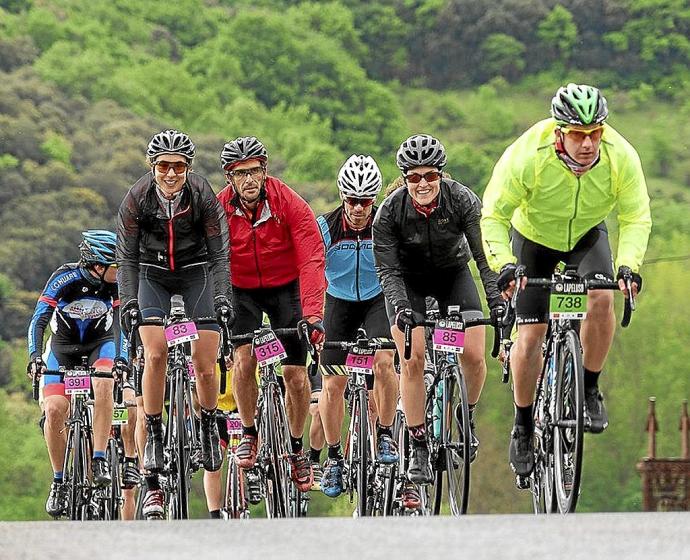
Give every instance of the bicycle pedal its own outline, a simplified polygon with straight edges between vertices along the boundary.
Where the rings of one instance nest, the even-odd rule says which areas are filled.
[[[516,479],[515,483],[517,488],[521,490],[525,490],[530,488],[530,483],[529,476],[516,475]]]

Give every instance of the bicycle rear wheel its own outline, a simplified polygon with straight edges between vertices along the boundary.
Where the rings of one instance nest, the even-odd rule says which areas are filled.
[[[441,446],[445,456],[445,465],[448,501],[451,513],[455,516],[466,514],[469,502],[470,482],[470,451],[471,437],[468,396],[464,378],[457,365],[450,365],[444,378],[442,407],[443,413],[442,423]]]
[[[557,373],[555,383],[554,452],[554,472],[556,495],[559,512],[570,513],[575,511],[579,494],[582,465],[584,426],[584,374],[579,339],[574,331],[567,331],[559,350]]]

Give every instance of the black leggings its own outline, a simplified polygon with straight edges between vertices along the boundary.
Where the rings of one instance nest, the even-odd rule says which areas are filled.
[[[606,225],[602,222],[584,235],[570,252],[561,252],[538,244],[526,238],[513,229],[512,236],[513,251],[519,264],[525,266],[527,277],[542,278],[550,278],[559,262],[563,262],[567,265],[576,266],[578,274],[584,278],[596,278],[600,280],[613,281],[613,268],[612,257]],[[533,323],[548,323],[549,292],[541,288],[527,288],[518,299],[516,312],[518,324]]]
[[[139,273],[139,282],[138,297],[143,323],[154,324],[162,324],[163,319],[170,314],[170,297],[177,294],[183,296],[187,317],[191,320],[197,321],[203,318],[212,318],[216,316],[213,305],[213,280],[206,264],[191,266],[174,271],[166,270],[153,266],[142,264]],[[219,326],[215,323],[202,323],[197,325],[198,330],[209,330],[219,332]]]

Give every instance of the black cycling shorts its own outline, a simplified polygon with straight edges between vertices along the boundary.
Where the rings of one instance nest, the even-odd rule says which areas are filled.
[[[465,320],[482,317],[483,315],[478,289],[467,264],[458,269],[436,270],[433,274],[417,275],[407,275],[404,279],[407,294],[413,310],[422,314],[427,312],[426,297],[432,297],[437,301],[441,316],[446,317],[448,306],[459,306],[462,316]],[[391,326],[395,325],[395,311],[392,304],[386,299],[386,308]]]
[[[350,301],[337,298],[326,293],[324,325],[326,333],[326,341],[355,341],[359,327],[364,327],[368,338],[378,338],[391,339],[390,331],[383,293],[366,301]],[[331,349],[325,349],[320,356],[321,371],[323,375],[346,375],[344,368],[331,366],[344,366],[347,352],[343,350]]]
[[[527,277],[542,278],[550,278],[559,262],[563,262],[567,265],[576,266],[578,274],[585,278],[613,281],[613,266],[611,249],[609,244],[607,228],[603,222],[584,235],[570,252],[561,252],[538,244],[526,238],[514,229],[512,233],[512,247],[518,263],[525,266]],[[549,290],[533,287],[525,290],[518,298],[516,313],[518,324],[547,323],[549,314]]]
[[[296,328],[298,323],[302,318],[302,311],[298,281],[296,280],[288,284],[274,288],[243,289],[233,286],[233,299],[236,316],[236,321],[233,327],[233,334],[244,334],[253,332],[261,327],[264,312],[268,317],[273,329],[286,328]],[[284,365],[293,365],[306,366],[306,347],[296,335],[289,337],[280,337],[287,355],[283,362]]]
[[[156,324],[162,324],[162,320],[170,314],[170,300],[172,295],[180,294],[183,298],[187,317],[192,320],[215,318],[213,302],[213,279],[206,264],[192,265],[173,271],[162,269],[152,265],[140,264],[138,298],[143,323]],[[219,326],[214,322],[205,322],[197,325],[198,330],[220,331]]]

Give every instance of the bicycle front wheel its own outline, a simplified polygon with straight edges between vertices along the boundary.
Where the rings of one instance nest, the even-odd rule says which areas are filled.
[[[556,496],[560,513],[570,513],[575,511],[579,494],[582,465],[584,425],[584,374],[579,339],[574,331],[567,331],[559,350],[557,373],[555,387],[554,448],[554,468]]]
[[[369,442],[368,417],[368,400],[366,390],[358,390],[354,401],[353,416],[356,420],[354,437],[355,441],[353,461],[350,468],[354,469],[356,480],[356,490],[357,494],[356,511],[358,517],[368,516],[368,498],[367,494],[368,486]]]
[[[186,412],[183,373],[173,370],[172,375],[174,380],[171,384],[173,391],[170,397],[169,420],[169,427],[171,435],[169,449],[172,459],[170,473],[170,495],[168,516],[172,519],[188,519],[189,467],[189,440],[186,425]]]
[[[108,442],[107,459],[110,465],[112,482],[109,491],[107,518],[111,520],[116,520],[120,518],[120,506],[122,491],[120,475],[120,458],[117,443],[115,439],[111,437]]]
[[[450,511],[455,516],[466,514],[469,502],[470,482],[470,452],[471,438],[468,397],[464,378],[457,365],[452,365],[449,369],[444,379],[443,392],[443,399],[442,438],[441,447],[445,452],[445,464],[448,500]]]

